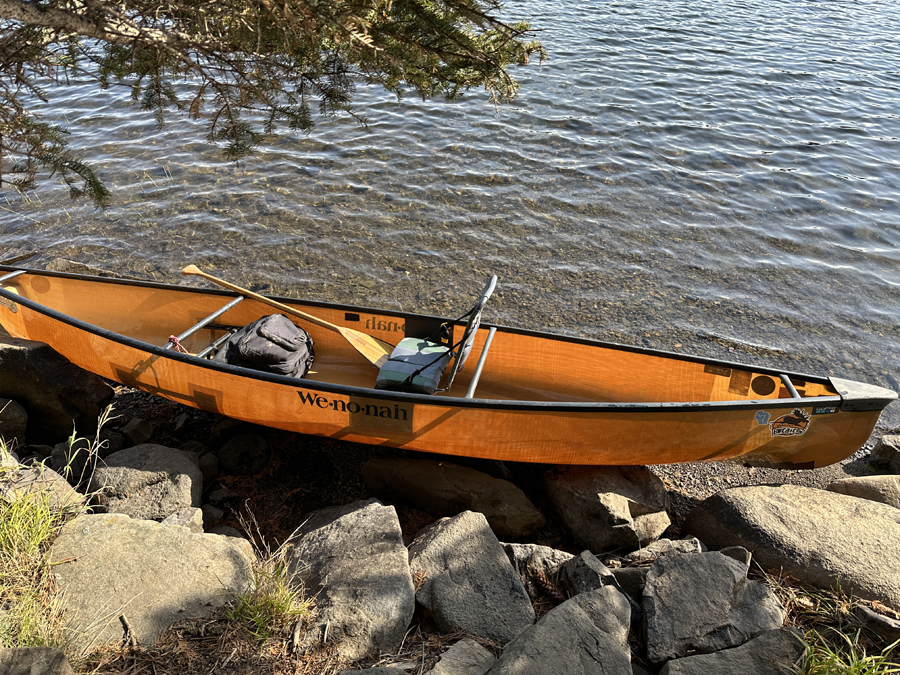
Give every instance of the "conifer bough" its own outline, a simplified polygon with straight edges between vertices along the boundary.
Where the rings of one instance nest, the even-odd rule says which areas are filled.
[[[526,22],[512,23],[496,18],[503,6],[496,0],[99,0],[0,0],[0,183],[29,190],[40,176],[60,176],[75,196],[85,195],[101,206],[110,195],[91,169],[67,145],[66,130],[44,122],[28,109],[36,101],[51,101],[55,90],[91,77],[101,87],[128,85],[133,99],[163,124],[165,112],[177,109],[207,122],[207,140],[223,145],[226,157],[237,160],[277,129],[306,132],[313,128],[314,110],[326,118],[346,113],[362,123],[364,119],[351,107],[355,82],[377,83],[399,96],[410,90],[424,97],[443,95],[452,99],[467,89],[484,87],[495,104],[513,98],[519,86],[506,69],[546,55]]]

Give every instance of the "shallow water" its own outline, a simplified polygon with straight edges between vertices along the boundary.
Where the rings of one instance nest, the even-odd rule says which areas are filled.
[[[585,3],[527,0],[508,4],[509,14],[533,20],[551,60],[516,71],[523,90],[515,103],[495,110],[478,91],[457,102],[397,100],[374,87],[359,87],[356,106],[369,120],[365,129],[348,120],[322,121],[310,136],[276,138],[249,160],[233,166],[205,143],[203,126],[173,115],[164,129],[131,105],[126,92],[74,87],[44,112],[67,124],[115,195],[106,212],[68,201],[62,188],[21,195],[5,193],[0,204],[0,259],[35,252],[25,263],[38,267],[60,256],[137,276],[178,282],[180,269],[189,263],[260,291],[451,315],[462,314],[491,272],[501,279],[486,316],[496,322],[856,379],[900,389],[900,296],[898,195],[900,191],[900,47],[895,40],[900,5],[885,0],[853,3],[765,1],[755,3],[675,1]],[[889,410],[885,424],[900,424],[900,415]]]

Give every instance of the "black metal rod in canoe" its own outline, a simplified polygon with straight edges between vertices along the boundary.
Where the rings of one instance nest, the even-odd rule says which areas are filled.
[[[20,270],[13,272],[0,277],[0,283],[5,282],[13,278],[26,273],[28,270]]]
[[[784,374],[780,374],[779,376],[789,394],[790,394],[792,398],[802,398],[795,388],[788,375]]]
[[[207,358],[209,354],[210,354],[216,350],[234,334],[234,330],[228,330],[225,335],[222,336],[210,345],[199,352],[196,356],[199,358]]]
[[[496,328],[492,327],[490,329],[483,348],[480,355],[475,371],[466,393],[465,398],[473,398],[475,390],[479,381],[488,352],[496,330]]]
[[[163,348],[167,349],[174,349],[180,342],[206,326],[220,316],[241,302],[244,298],[240,296],[231,301],[223,307],[209,315],[187,330],[176,337],[175,340],[170,339]]]

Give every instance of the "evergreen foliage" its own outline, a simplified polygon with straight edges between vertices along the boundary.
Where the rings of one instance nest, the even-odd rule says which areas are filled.
[[[498,0],[117,0],[0,0],[0,183],[30,189],[42,171],[62,178],[75,196],[85,195],[101,206],[110,197],[93,172],[67,148],[66,131],[44,123],[28,109],[38,101],[49,102],[53,90],[75,81],[96,80],[99,86],[130,85],[132,98],[162,126],[166,113],[175,109],[207,122],[207,140],[222,145],[227,158],[239,159],[279,128],[307,133],[314,125],[314,112],[327,118],[346,113],[361,122],[365,120],[352,109],[355,82],[377,83],[399,96],[410,90],[423,97],[442,95],[452,99],[467,89],[484,87],[495,104],[514,98],[518,85],[506,69],[546,53],[531,37],[529,24],[505,22],[495,17],[503,8]]]

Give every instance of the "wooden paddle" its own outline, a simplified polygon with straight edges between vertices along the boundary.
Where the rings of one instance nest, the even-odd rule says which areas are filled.
[[[195,275],[200,276],[218,285],[234,291],[246,297],[251,298],[271,306],[283,312],[299,317],[319,326],[339,333],[372,364],[379,368],[387,361],[393,349],[392,345],[379,339],[356,330],[336,325],[259,294],[253,292],[208,274],[202,271],[194,265],[189,265],[182,270],[182,275]]]

